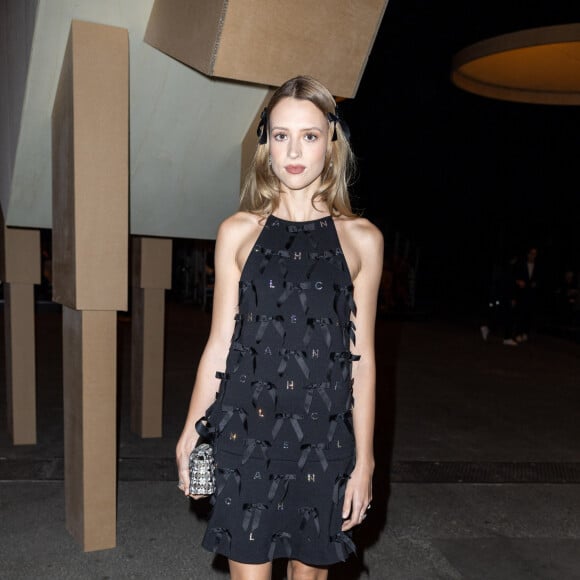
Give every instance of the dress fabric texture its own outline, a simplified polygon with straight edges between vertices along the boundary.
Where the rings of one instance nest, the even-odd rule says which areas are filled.
[[[239,285],[239,309],[225,369],[216,373],[221,382],[215,401],[206,412],[206,424],[213,440],[216,463],[216,493],[211,497],[212,509],[202,544],[204,548],[243,563],[263,563],[278,558],[292,558],[311,565],[328,565],[344,560],[356,550],[350,533],[341,532],[344,492],[355,458],[352,413],[353,404],[351,370],[353,361],[359,358],[349,350],[355,339],[355,328],[350,316],[355,312],[352,282],[332,217],[303,222],[291,222],[269,215],[243,269]]]

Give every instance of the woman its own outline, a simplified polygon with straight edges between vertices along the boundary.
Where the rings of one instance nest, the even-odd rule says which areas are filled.
[[[326,579],[328,566],[345,559],[355,550],[350,531],[364,520],[372,495],[375,376],[374,330],[378,291],[382,270],[383,240],[380,231],[366,219],[356,216],[350,206],[347,186],[354,159],[345,132],[346,126],[336,115],[336,104],[330,92],[315,79],[301,76],[287,81],[274,93],[261,118],[257,150],[241,196],[240,211],[221,223],[216,240],[213,310],[210,334],[198,367],[188,415],[176,449],[180,489],[188,496],[188,457],[197,441],[196,423],[202,422],[213,435],[217,487],[203,547],[227,556],[232,580],[270,579],[274,558],[288,558],[288,579]]]

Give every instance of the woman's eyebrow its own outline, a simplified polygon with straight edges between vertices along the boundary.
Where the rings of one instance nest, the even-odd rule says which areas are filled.
[[[310,131],[314,130],[321,131],[323,130],[319,127],[317,126],[314,126],[310,127],[306,127],[298,129],[301,131]],[[288,131],[290,129],[289,128],[281,126],[273,126],[272,125],[271,130],[284,130]]]

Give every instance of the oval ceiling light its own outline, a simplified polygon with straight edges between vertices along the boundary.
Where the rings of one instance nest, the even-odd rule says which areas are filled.
[[[490,98],[529,103],[560,105],[580,105],[580,23],[569,24],[524,30],[487,39],[467,47],[458,52],[453,59],[451,79],[454,84],[464,90]]]

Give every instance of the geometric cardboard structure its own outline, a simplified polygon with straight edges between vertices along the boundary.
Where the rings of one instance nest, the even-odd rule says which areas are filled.
[[[41,280],[40,253],[40,232],[36,230],[5,227],[2,215],[0,211],[0,280],[4,282],[4,307],[5,345],[7,412],[8,429],[15,445],[36,443],[36,381],[34,284],[39,284]]]
[[[63,378],[65,461],[65,500],[67,529],[86,551],[113,548],[116,543],[117,310],[127,310],[127,298],[129,218],[128,213],[129,155],[129,45],[127,29],[73,20],[62,67],[52,115],[53,154],[53,299],[63,305]]]
[[[295,0],[291,2],[263,0],[156,0],[152,9],[145,36],[145,41],[165,53],[206,75],[277,87],[291,77],[302,74],[311,75],[325,84],[334,95],[347,98],[355,96],[387,4],[389,0],[359,0],[355,2],[343,2],[335,0]]]
[[[128,283],[129,163],[128,53],[121,50],[122,42],[128,42],[126,29],[73,20],[54,105],[52,118],[53,136],[53,300],[68,307],[83,310],[127,310]]]
[[[132,236],[132,289],[131,322],[132,337],[131,346],[131,429],[142,437],[162,437],[163,386],[165,327],[165,290],[171,287],[172,239]]]

